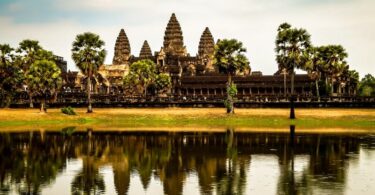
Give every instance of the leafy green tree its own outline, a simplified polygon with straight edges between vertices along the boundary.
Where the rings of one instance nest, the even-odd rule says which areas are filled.
[[[249,61],[245,55],[246,49],[241,42],[235,39],[222,39],[224,40],[219,40],[215,46],[214,59],[214,63],[217,67],[220,72],[226,74],[228,79],[227,84],[227,99],[225,102],[227,109],[227,113],[234,113],[234,97],[237,93],[228,93],[231,91],[235,90],[235,86],[231,78],[237,73],[243,73],[246,69],[250,69]]]
[[[17,50],[16,50],[19,55],[19,59],[18,62],[24,73],[25,75],[32,63],[39,59],[39,60],[42,58],[38,57],[38,54],[42,48],[39,44],[39,42],[35,40],[26,39],[22,41],[21,41]],[[28,90],[27,92],[29,96],[29,102],[31,109],[33,106],[33,101],[31,91]],[[28,86],[27,80],[26,79],[24,85]]]
[[[124,77],[124,87],[126,92],[133,94],[142,94],[145,98],[147,95],[147,89],[153,85],[158,92],[164,92],[168,90],[171,86],[171,77],[167,74],[157,72],[156,64],[152,61],[147,59],[145,60],[141,60],[133,63],[130,66],[129,74]]]
[[[139,82],[138,78],[136,74],[130,74],[130,73],[124,77],[123,82],[123,87],[125,92],[132,95],[138,94],[141,89],[138,89],[140,85],[140,80]]]
[[[58,67],[53,61],[43,60],[36,60],[30,67],[26,75],[26,79],[29,87],[32,94],[40,98],[41,102],[40,107],[41,112],[44,112],[46,97],[48,94],[52,94],[56,93],[61,86],[62,82],[61,76],[60,78],[61,71]]]
[[[91,79],[97,72],[99,68],[103,63],[105,59],[106,53],[105,49],[103,48],[105,44],[100,38],[99,36],[91,32],[87,32],[82,34],[77,35],[72,47],[72,57],[75,62],[77,66],[81,71],[87,78],[87,88],[88,104],[88,108],[87,112],[90,113],[92,112],[91,97]]]
[[[326,46],[321,46],[317,48],[319,57],[317,63],[320,68],[321,73],[322,73],[325,80],[325,85],[330,88],[330,94],[332,95],[333,91],[334,83],[341,75],[344,71],[344,70],[348,68],[347,61],[346,63],[345,59],[348,55],[345,50],[341,45],[328,45]]]
[[[7,44],[0,44],[0,98],[1,102],[0,107],[4,107],[3,106],[7,107],[11,104],[11,100],[17,90],[22,87],[23,77],[24,79],[22,70],[18,65],[16,56],[13,53],[14,49],[12,48]]]
[[[301,69],[305,69],[309,59],[308,56],[309,49],[311,46],[310,35],[305,29],[301,29],[293,28],[288,23],[284,23],[279,26],[277,35],[275,43],[276,45],[275,52],[276,50],[276,60],[279,66],[279,69],[284,69],[288,71],[291,76],[291,107],[290,118],[295,119],[293,98],[294,94],[294,78],[295,72],[293,71],[297,68]]]
[[[161,74],[156,75],[155,82],[155,84],[157,92],[165,93],[167,90],[171,88],[172,82],[171,84],[171,79],[169,75],[165,73],[161,73]]]
[[[375,79],[371,74],[367,74],[362,79],[359,84],[359,95],[362,96],[375,96]]]

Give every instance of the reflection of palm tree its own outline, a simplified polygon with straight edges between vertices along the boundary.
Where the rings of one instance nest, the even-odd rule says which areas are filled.
[[[71,193],[76,195],[81,194],[101,194],[105,192],[105,185],[103,177],[99,172],[98,167],[96,166],[94,161],[95,161],[93,157],[84,157],[82,161],[83,161],[83,167],[79,173],[75,176],[71,184]]]
[[[101,149],[104,149],[104,146],[100,147],[94,147],[94,145],[98,145],[97,140],[96,141],[92,134],[92,129],[88,129],[87,134],[88,132],[88,138],[87,142],[82,143],[81,148],[82,152],[87,152],[82,158],[83,167],[82,167],[81,171],[77,173],[71,184],[71,190],[72,194],[92,194],[90,193],[96,194],[105,193],[105,185],[103,177],[99,172],[99,169],[97,163],[97,159],[91,155],[95,154],[102,153]]]
[[[285,140],[284,145],[284,154],[280,162],[281,163],[280,168],[280,174],[279,178],[278,187],[279,194],[297,194],[295,183],[294,166],[294,131],[292,134],[292,125],[291,128],[291,132],[289,142],[287,141],[288,139]]]
[[[130,172],[127,160],[123,162],[119,162],[113,163],[114,182],[115,187],[118,194],[119,195],[124,195],[128,193],[128,191],[130,184]]]
[[[144,189],[146,190],[147,189],[151,179],[152,173],[152,160],[149,154],[145,151],[144,152],[142,157],[140,160],[140,164],[138,170],[139,175]]]
[[[226,139],[227,141],[227,158],[222,162],[217,164],[219,165],[217,175],[217,190],[216,188],[218,194],[244,194],[244,189],[246,185],[246,175],[247,167],[249,164],[249,159],[248,161],[249,156],[238,156],[238,151],[235,142],[234,134],[234,130],[232,129],[227,131]]]

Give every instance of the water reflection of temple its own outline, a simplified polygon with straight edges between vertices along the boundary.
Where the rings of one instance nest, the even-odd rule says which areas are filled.
[[[319,186],[325,189],[324,183],[337,184],[338,188],[336,192],[340,192],[340,186],[345,186],[348,154],[359,152],[360,145],[373,143],[375,138],[364,140],[357,136],[345,135],[297,135],[292,147],[289,134],[243,133],[217,133],[213,134],[199,133],[120,133],[112,132],[75,133],[71,135],[58,133],[46,133],[42,136],[37,132],[29,133],[0,133],[0,171],[1,193],[14,186],[20,193],[31,194],[37,194],[56,179],[57,175],[65,169],[67,159],[82,159],[82,167],[71,182],[71,193],[76,194],[104,193],[106,188],[103,176],[99,171],[100,167],[108,164],[112,167],[114,178],[114,185],[118,194],[127,194],[130,185],[131,175],[137,173],[144,189],[147,189],[153,177],[161,181],[165,194],[182,194],[183,187],[189,174],[193,173],[197,174],[200,191],[204,194],[211,194],[215,192],[219,194],[244,194],[252,156],[257,154],[277,156],[280,172],[277,187],[280,194],[310,194],[313,190],[311,186]],[[308,165],[300,178],[295,177],[293,169],[294,157],[298,155],[308,155]]]

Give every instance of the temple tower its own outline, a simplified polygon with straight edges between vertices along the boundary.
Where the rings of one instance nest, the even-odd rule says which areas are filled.
[[[163,44],[165,52],[165,53],[173,55],[184,56],[186,56],[186,48],[184,47],[182,30],[181,29],[180,25],[174,13],[173,13],[167,25],[165,32],[164,40]]]
[[[201,36],[198,49],[198,54],[200,58],[202,61],[202,63],[205,67],[205,71],[208,72],[217,72],[214,66],[213,65],[213,60],[212,60],[214,53],[214,48],[215,46],[214,39],[208,27],[206,27]]]
[[[212,56],[214,53],[214,45],[215,47],[214,39],[208,27],[207,26],[201,36],[199,44],[198,51],[199,56],[204,57],[208,56]]]
[[[121,30],[116,40],[114,55],[112,64],[114,65],[118,65],[125,64],[128,62],[130,56],[131,50],[128,38],[123,28]]]
[[[141,49],[139,56],[141,58],[148,58],[152,57],[152,53],[149,45],[147,41],[148,40],[145,40]]]

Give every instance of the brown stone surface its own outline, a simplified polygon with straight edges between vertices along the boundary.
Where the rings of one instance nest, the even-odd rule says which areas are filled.
[[[148,58],[152,57],[152,52],[148,43],[147,40],[145,40],[141,49],[139,56],[141,58]]]
[[[128,61],[130,56],[131,50],[128,38],[123,28],[121,30],[116,40],[114,55],[113,60],[113,65],[117,65],[126,64]]]
[[[183,36],[181,28],[179,23],[174,13],[173,13],[167,25],[165,32],[164,40],[163,45],[166,53],[174,55],[186,55],[186,53],[183,41]]]
[[[214,45],[215,47],[214,39],[208,27],[207,26],[201,36],[199,44],[198,51],[199,56],[203,57],[205,56],[209,56],[213,55],[214,51]]]

